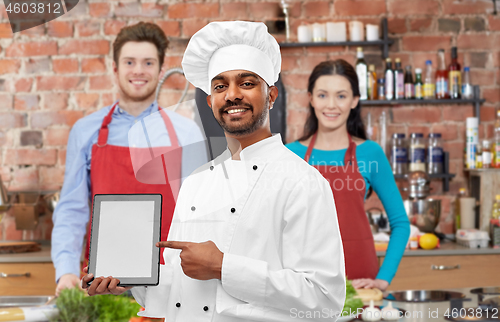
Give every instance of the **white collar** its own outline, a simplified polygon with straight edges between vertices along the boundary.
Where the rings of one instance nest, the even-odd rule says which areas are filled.
[[[240,153],[240,159],[243,161],[268,161],[280,146],[283,146],[281,139],[281,135],[279,134],[274,134],[270,137],[259,141],[243,149]]]

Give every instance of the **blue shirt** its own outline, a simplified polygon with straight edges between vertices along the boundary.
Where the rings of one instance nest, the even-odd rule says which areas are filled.
[[[67,147],[66,157],[65,176],[60,199],[53,215],[53,223],[51,255],[56,271],[56,282],[62,275],[70,273],[79,276],[83,239],[89,219],[90,187],[90,171],[92,146],[97,142],[99,130],[104,118],[109,112],[112,106],[108,106],[77,121],[70,132]],[[179,144],[182,148],[182,178],[186,178],[196,169],[208,161],[205,145],[205,139],[196,123],[189,119],[169,110],[165,110],[173,125]],[[156,101],[137,117],[131,115],[117,106],[113,113],[111,122],[108,126],[109,132],[107,144],[118,146],[129,146],[129,132],[134,125],[154,113],[158,112],[158,105]],[[170,145],[169,140],[163,145]]]
[[[391,167],[382,149],[376,142],[367,140],[356,147],[356,156],[359,170],[364,179],[366,186],[365,196],[371,186],[381,201],[388,217],[391,229],[391,236],[384,260],[377,276],[378,279],[382,279],[391,282],[396,272],[406,247],[410,232],[409,221],[404,207],[402,198],[395,181]],[[335,150],[325,150],[313,149],[309,162],[312,165],[344,166],[344,157],[347,149]],[[306,155],[307,147],[297,141],[286,145],[290,150],[302,158]]]

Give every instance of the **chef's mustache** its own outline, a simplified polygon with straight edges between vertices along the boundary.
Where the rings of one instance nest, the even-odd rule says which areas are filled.
[[[247,107],[253,111],[253,105],[249,104],[251,103],[246,103],[231,101],[228,100],[219,110],[219,114],[221,114],[227,109],[231,107],[238,106],[243,106]]]

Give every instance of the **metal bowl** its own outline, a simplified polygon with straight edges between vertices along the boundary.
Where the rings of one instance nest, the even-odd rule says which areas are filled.
[[[464,298],[465,296],[463,293],[437,290],[409,290],[407,291],[393,292],[384,297],[385,299],[389,300],[407,302],[433,302],[448,301],[452,299],[459,298]]]
[[[404,200],[404,206],[408,216],[411,224],[419,228],[420,231],[425,232],[433,232],[439,223],[441,210],[441,200],[429,199],[421,199],[417,200]]]

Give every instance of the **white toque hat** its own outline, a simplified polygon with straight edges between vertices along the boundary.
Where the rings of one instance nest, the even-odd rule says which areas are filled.
[[[231,70],[245,70],[256,73],[269,85],[274,85],[278,79],[281,68],[281,58],[279,46],[275,38],[269,33],[265,24],[261,22],[230,21],[226,22],[211,22],[193,35],[188,44],[182,62],[182,66],[185,76],[188,81],[208,94],[211,95],[211,80],[220,73]]]

